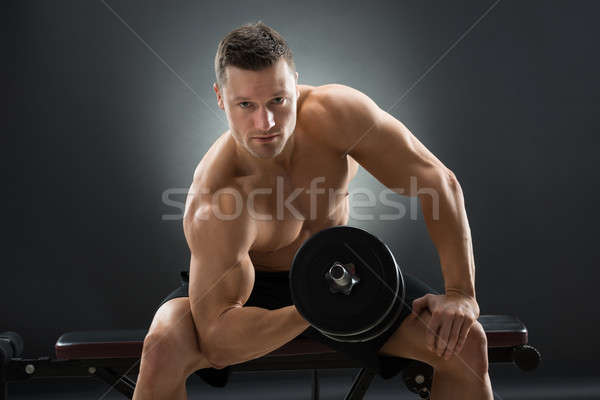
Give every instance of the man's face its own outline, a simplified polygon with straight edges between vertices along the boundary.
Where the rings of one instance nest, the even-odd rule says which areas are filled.
[[[219,106],[226,113],[232,135],[238,144],[242,146],[252,155],[259,158],[274,158],[282,152],[287,141],[294,131],[296,124],[296,106],[299,93],[297,86],[297,74],[291,70],[284,59],[280,59],[277,63],[272,66],[259,71],[246,70],[230,66],[226,66],[226,84],[220,89],[215,83],[214,88]],[[277,135],[271,138],[267,138],[272,135]]]

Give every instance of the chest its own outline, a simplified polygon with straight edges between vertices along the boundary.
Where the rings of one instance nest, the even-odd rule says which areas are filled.
[[[298,155],[294,162],[294,168],[286,172],[281,170],[267,176],[260,177],[252,186],[248,194],[248,204],[259,229],[258,237],[252,250],[262,252],[272,252],[298,242],[300,243],[311,234],[330,226],[346,223],[348,211],[348,185],[358,169],[357,163],[351,157],[344,157],[334,154],[307,152]]]

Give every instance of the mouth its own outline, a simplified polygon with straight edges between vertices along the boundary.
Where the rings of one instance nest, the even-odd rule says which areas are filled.
[[[260,136],[254,137],[252,138],[260,142],[268,142],[273,140],[279,136],[279,134],[272,134],[274,135]]]

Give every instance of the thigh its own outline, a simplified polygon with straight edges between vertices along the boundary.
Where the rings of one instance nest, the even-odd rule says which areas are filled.
[[[407,316],[383,345],[379,351],[382,355],[398,357],[417,360],[432,365],[440,359],[435,352],[430,351],[426,345],[427,325],[432,317],[428,310],[425,310],[418,315],[411,314]]]
[[[427,362],[435,353],[430,352],[426,346],[426,341],[427,326],[431,318],[430,312],[425,310],[416,316],[412,311],[412,302],[417,299],[424,296],[429,293],[438,294],[436,291],[415,277],[405,274],[406,286],[406,298],[401,317],[395,327],[393,327],[383,339],[379,352],[384,355],[399,357]]]
[[[407,366],[413,360],[418,358],[412,357],[412,353],[407,352],[403,355],[386,352],[385,344],[393,337],[402,325],[411,325],[412,305],[412,301],[429,293],[436,293],[433,289],[418,279],[410,275],[404,274],[406,289],[405,300],[399,317],[389,329],[378,337],[368,341],[355,343],[335,341],[321,334],[312,327],[307,330],[304,335],[316,339],[334,349],[344,353],[355,359],[360,360],[365,367],[369,367],[375,369],[383,379],[388,379],[394,376]]]
[[[385,380],[395,375],[410,363],[413,359],[417,359],[407,352],[407,357],[389,354],[382,350],[382,346],[393,336],[400,326],[408,320],[412,310],[412,301],[429,293],[436,293],[433,289],[415,277],[404,274],[406,289],[405,301],[399,317],[393,325],[388,330],[378,337],[369,341],[354,343],[336,341],[325,336],[311,326],[300,336],[308,337],[318,341],[337,351],[342,352],[355,359],[361,361],[364,366],[375,369]],[[255,281],[255,286],[252,294],[246,305],[250,305],[270,309],[279,308],[292,304],[289,288],[288,273],[257,273]],[[412,326],[412,323],[407,323],[407,326]]]

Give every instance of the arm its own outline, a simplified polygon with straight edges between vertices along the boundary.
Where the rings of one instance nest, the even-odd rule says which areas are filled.
[[[447,359],[461,352],[469,332],[479,315],[479,308],[475,295],[475,269],[470,229],[465,211],[462,190],[454,174],[447,168],[400,122],[379,107],[365,95],[353,89],[340,85],[329,85],[322,88],[318,103],[327,116],[321,126],[331,135],[323,135],[324,139],[343,156],[350,155],[383,184],[397,193],[420,198],[423,213],[430,236],[437,249],[445,283],[446,295],[427,295],[413,302],[412,309],[417,316],[426,307],[432,315],[427,328],[426,343],[430,350]]]
[[[245,212],[237,218],[229,220],[218,218],[213,211],[210,204],[198,207],[191,207],[184,220],[184,228],[191,251],[190,284],[189,290],[192,315],[201,344],[202,351],[213,366],[219,368],[257,358],[274,350],[293,339],[308,327],[293,305],[275,310],[268,310],[256,307],[243,307],[251,293],[254,282],[254,269],[248,252],[256,234],[256,228]],[[227,199],[221,201],[221,210],[231,209]]]
[[[421,143],[402,123],[376,105],[370,98],[358,91],[342,85],[327,85],[320,88],[318,104],[327,112],[330,128],[326,131],[332,135],[322,135],[342,155],[350,155],[384,185],[397,193],[411,197],[418,196],[430,236],[439,254],[446,291],[456,290],[475,299],[475,269],[470,230],[464,204],[463,192],[454,174]]]

